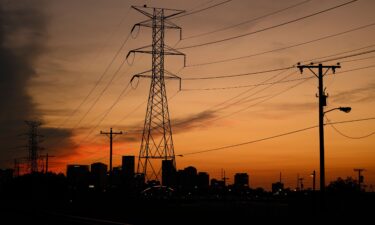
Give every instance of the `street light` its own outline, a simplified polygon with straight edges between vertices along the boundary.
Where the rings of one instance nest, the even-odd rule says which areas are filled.
[[[324,114],[334,110],[338,110],[342,111],[346,113],[349,113],[351,111],[351,107],[338,107],[336,108],[335,108],[325,111]]]
[[[322,110],[323,107],[320,107],[320,109],[322,113],[319,113],[320,116],[319,121],[319,128],[320,148],[320,190],[323,195],[324,195],[325,191],[325,169],[324,150],[324,126],[323,122],[324,116],[325,114],[332,111],[337,110],[344,111],[342,112],[348,113],[351,111],[351,107],[338,107],[325,111]]]

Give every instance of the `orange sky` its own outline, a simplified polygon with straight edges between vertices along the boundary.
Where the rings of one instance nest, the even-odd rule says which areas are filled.
[[[99,134],[100,130],[108,131],[111,126],[115,130],[132,131],[142,129],[150,82],[144,79],[140,80],[137,87],[129,90],[102,122],[98,125],[101,117],[117,98],[134,73],[148,70],[152,64],[149,56],[136,55],[133,65],[125,63],[108,88],[84,119],[78,124],[124,59],[129,50],[150,44],[151,34],[149,29],[141,28],[136,39],[130,38],[96,89],[75,115],[67,118],[82,101],[98,80],[134,24],[146,18],[128,7],[133,4],[182,9],[203,8],[202,1],[112,1],[49,1],[45,9],[49,16],[47,49],[36,62],[37,75],[30,83],[28,90],[43,116],[44,126],[72,129],[74,146],[59,149],[59,144],[49,143],[49,151],[59,157],[51,159],[51,169],[65,173],[66,164],[90,164],[97,161],[108,163],[108,138]],[[298,81],[267,86],[209,91],[178,91],[178,82],[172,81],[167,83],[168,98],[175,95],[169,102],[169,107],[176,155],[254,140],[316,125],[318,121],[317,93],[317,79],[311,79],[262,103],[257,103],[300,82]],[[374,44],[374,26],[336,37],[289,49],[229,62],[194,67],[190,65],[249,55],[304,42],[355,28],[375,22],[375,2],[371,0],[361,0],[341,8],[288,25],[234,40],[202,47],[182,50],[186,55],[188,67],[184,68],[181,57],[166,57],[166,69],[184,78],[224,75],[259,71],[290,66],[300,61],[321,57]],[[296,134],[234,148],[176,158],[178,170],[193,164],[200,171],[208,171],[212,177],[219,178],[221,169],[225,169],[231,184],[234,172],[246,172],[250,174],[250,183],[252,187],[262,186],[269,189],[281,171],[286,185],[295,188],[297,173],[304,178],[305,187],[311,187],[310,173],[314,170],[319,171],[318,128]],[[343,106],[352,106],[350,114],[334,111],[326,115],[333,121],[339,121],[374,117],[375,101],[375,88],[374,67],[362,70],[327,76],[325,80],[326,91],[329,95],[327,109]],[[364,173],[366,185],[375,184],[375,135],[362,139],[349,139],[340,135],[331,126],[325,126],[326,182],[339,177],[356,176],[352,169],[358,167],[367,168]],[[302,0],[268,1],[235,0],[206,11],[174,20],[183,30],[183,38],[217,29],[266,14],[296,4]],[[166,44],[179,47],[220,39],[254,31],[307,15],[346,2],[342,0],[312,0],[306,3],[278,14],[228,30],[197,38],[178,41],[178,32],[166,31]],[[212,88],[256,84],[275,76],[278,72],[264,74],[216,80],[182,81],[183,89]],[[114,141],[114,165],[120,165],[121,155],[138,155],[140,144],[139,138],[133,133],[119,136]],[[374,131],[375,120],[335,125],[344,134],[356,137],[365,135]],[[338,72],[374,65],[373,53],[344,60],[359,59],[363,60],[341,63],[342,67]],[[230,105],[221,111],[213,107],[247,90],[247,101]],[[301,75],[295,68],[269,80],[274,82],[284,77],[288,80],[311,76],[308,69]],[[174,121],[186,121],[181,125],[172,126]],[[226,116],[239,110],[243,111],[230,116]]]

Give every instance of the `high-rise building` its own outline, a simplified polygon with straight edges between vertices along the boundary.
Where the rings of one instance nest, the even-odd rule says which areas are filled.
[[[96,163],[91,164],[91,168],[92,182],[96,190],[103,190],[105,187],[107,183],[107,170],[108,166],[107,165],[103,163],[98,162]]]
[[[135,156],[122,156],[122,172],[124,176],[126,179],[130,179],[134,177],[135,171]]]
[[[250,186],[249,183],[249,175],[246,173],[236,173],[234,177],[234,186],[240,188],[246,188]]]
[[[186,190],[191,190],[197,187],[197,170],[195,167],[191,166],[187,167],[182,171],[179,174],[179,178],[181,187]]]
[[[69,185],[74,188],[79,189],[84,189],[88,188],[89,182],[89,176],[90,174],[89,169],[89,165],[79,165],[76,164],[72,165],[67,165],[67,180]]]
[[[176,182],[176,171],[175,169],[173,160],[163,160],[162,163],[162,185],[165,186],[171,187],[175,186]]]
[[[205,172],[199,172],[198,175],[197,179],[197,183],[199,190],[208,190],[209,186],[209,174]]]
[[[281,182],[274,182],[276,183],[272,183],[272,193],[276,194],[277,193],[283,192],[284,190],[284,184]]]

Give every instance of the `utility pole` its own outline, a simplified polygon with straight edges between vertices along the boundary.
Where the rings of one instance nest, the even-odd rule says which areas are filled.
[[[134,25],[132,31],[137,27],[145,27],[152,28],[152,44],[147,46],[131,50],[126,57],[133,53],[152,54],[152,69],[132,76],[131,82],[136,78],[151,78],[147,108],[144,125],[137,169],[137,174],[144,174],[146,180],[160,180],[161,168],[161,160],[172,160],[174,168],[176,167],[174,148],[167,98],[166,94],[165,79],[174,79],[179,80],[181,89],[181,78],[169,72],[164,69],[164,56],[167,55],[177,56],[175,55],[185,56],[184,54],[164,44],[165,29],[179,29],[181,39],[181,28],[173,23],[169,19],[184,12],[183,10],[179,10],[159,8],[151,8],[144,5],[143,7],[137,6],[132,6],[132,8],[150,18]]]
[[[304,187],[303,182],[304,178],[302,177],[300,178],[299,179],[300,191],[303,191]]]
[[[363,175],[362,177],[361,172],[365,171],[365,169],[361,168],[355,168],[354,171],[357,172],[358,172],[358,187],[360,192],[361,190],[361,184],[363,181]]]
[[[32,173],[38,172],[38,163],[39,153],[40,147],[38,146],[39,142],[39,137],[41,137],[42,136],[38,134],[38,128],[41,124],[41,122],[37,121],[25,121],[25,123],[29,126],[28,139],[28,148],[29,152],[28,161],[31,174]]]
[[[316,182],[316,172],[315,169],[311,175],[313,178],[313,187],[312,187],[314,192],[315,192]]]
[[[112,128],[110,128],[110,132],[106,132],[100,131],[100,134],[103,134],[109,137],[110,141],[110,148],[109,165],[109,174],[111,180],[112,172],[112,153],[113,139],[113,135],[118,135],[123,134],[122,131],[117,132],[113,132]]]
[[[47,152],[45,157],[46,159],[45,169],[46,167],[45,172],[46,175],[48,173],[49,159],[51,157],[56,157],[51,155],[50,156]]]
[[[227,178],[225,174],[225,170],[223,168],[221,171],[222,175],[221,173],[222,177],[222,180],[224,184],[224,187],[226,187],[226,180],[230,179],[228,178]]]
[[[16,159],[14,159],[14,167],[15,177],[18,177],[20,174],[20,168],[19,161]]]
[[[297,173],[297,182],[296,191],[299,191],[299,173]]]
[[[299,62],[297,67],[299,67],[301,74],[305,68],[309,69],[318,79],[318,93],[317,97],[319,98],[319,133],[320,165],[320,189],[321,195],[324,202],[325,186],[325,170],[324,135],[324,108],[327,104],[326,100],[328,96],[326,94],[324,90],[323,82],[323,78],[327,73],[330,69],[335,73],[336,68],[341,68],[340,64],[335,65],[331,65],[327,66],[320,63],[317,66],[312,63],[309,65],[301,65]],[[318,73],[317,73],[312,69],[318,69]]]

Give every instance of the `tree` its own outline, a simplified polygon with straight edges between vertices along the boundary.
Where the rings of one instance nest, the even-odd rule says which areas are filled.
[[[351,177],[347,177],[345,180],[340,177],[338,177],[336,181],[332,181],[329,185],[328,184],[327,191],[331,192],[346,193],[351,193],[358,192],[359,188],[358,187],[358,182]]]

